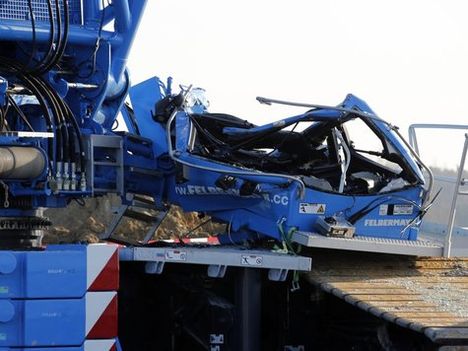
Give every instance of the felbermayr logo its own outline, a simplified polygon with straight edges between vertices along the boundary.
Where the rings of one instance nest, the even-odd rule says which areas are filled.
[[[364,223],[365,226],[379,227],[392,226],[405,226],[409,224],[411,220],[412,219],[366,219]]]
[[[240,195],[240,189],[233,188],[227,189],[223,189],[219,187],[208,186],[200,185],[191,185],[189,184],[185,186],[176,186],[175,191],[177,195],[229,195],[238,197],[249,198],[261,198],[262,196],[258,194]]]

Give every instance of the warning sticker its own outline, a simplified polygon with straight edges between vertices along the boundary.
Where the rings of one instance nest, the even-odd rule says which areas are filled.
[[[388,213],[388,205],[380,205],[379,210],[379,215],[387,215]]]
[[[0,341],[6,341],[7,339],[7,334],[5,333],[0,333]]]
[[[385,204],[379,206],[379,215],[383,216],[400,215],[411,215],[413,212],[413,205],[403,204]]]
[[[409,215],[413,213],[413,205],[394,205],[393,214],[396,215]]]
[[[185,261],[187,257],[187,255],[185,251],[179,250],[167,250],[165,253],[165,257],[167,260],[178,261]]]
[[[300,203],[299,206],[299,213],[306,214],[325,214],[326,208],[326,204],[312,203]]]
[[[263,258],[262,256],[254,255],[242,255],[241,258],[241,263],[242,265],[255,266],[262,266],[263,264]]]

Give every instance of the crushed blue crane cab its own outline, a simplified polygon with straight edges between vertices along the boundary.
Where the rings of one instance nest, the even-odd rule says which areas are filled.
[[[155,119],[166,126],[168,153],[178,166],[168,193],[169,202],[179,204],[184,210],[208,213],[214,220],[228,223],[229,242],[261,237],[283,240],[285,234],[297,230],[303,232],[319,232],[326,235],[347,237],[354,236],[380,237],[416,241],[420,221],[426,210],[432,183],[424,178],[425,166],[400,135],[397,128],[378,117],[365,102],[350,94],[337,107],[291,103],[285,101],[257,98],[263,104],[277,103],[303,106],[309,109],[304,113],[259,126],[237,117],[222,113],[209,113],[203,101],[192,98],[188,90],[178,95],[171,94],[156,103]],[[369,140],[373,147],[372,151],[359,147]],[[190,107],[183,103],[185,99],[192,102]]]

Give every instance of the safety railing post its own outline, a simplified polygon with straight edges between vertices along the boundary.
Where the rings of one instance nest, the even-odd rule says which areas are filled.
[[[452,237],[456,214],[456,209],[458,196],[460,193],[460,187],[462,184],[462,179],[465,165],[468,146],[468,134],[465,134],[465,141],[461,159],[459,166],[457,177],[453,194],[451,208],[449,215],[449,219],[445,241],[444,246],[444,257],[450,257],[451,255]]]
[[[465,167],[468,150],[468,134],[465,134],[465,141],[457,175],[455,182],[455,188],[453,192],[451,207],[449,214],[449,217],[446,229],[446,236],[445,236],[443,253],[444,257],[451,257],[452,241],[452,237],[455,224],[457,201],[459,195],[468,195],[468,192],[460,191],[460,187],[466,182],[463,178],[464,167]],[[435,124],[412,124],[408,130],[408,136],[410,145],[416,152],[419,156],[419,147],[416,133],[416,129],[437,129],[460,130],[468,130],[468,125]],[[435,177],[439,180],[447,181],[448,177]],[[450,182],[454,182],[451,179]]]

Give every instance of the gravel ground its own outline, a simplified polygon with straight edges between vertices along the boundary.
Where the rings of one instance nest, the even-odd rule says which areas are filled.
[[[409,277],[405,277],[403,278],[392,278],[391,281],[404,287],[412,291],[419,293],[424,301],[434,304],[438,307],[439,310],[452,313],[459,317],[466,318],[468,319],[468,289],[463,289],[468,284],[450,284],[449,280],[438,283],[434,283],[430,285],[424,284],[419,280],[414,280]],[[436,276],[461,277],[468,277],[468,267],[464,264],[451,270],[438,275]],[[430,278],[435,276],[435,274],[425,274],[430,281]]]

